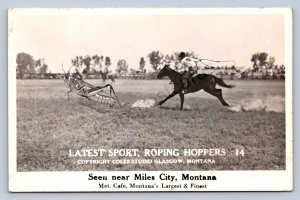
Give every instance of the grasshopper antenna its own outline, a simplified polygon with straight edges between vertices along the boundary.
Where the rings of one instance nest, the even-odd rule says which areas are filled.
[[[62,69],[64,72],[65,73],[66,73],[63,67],[63,63],[62,65]]]

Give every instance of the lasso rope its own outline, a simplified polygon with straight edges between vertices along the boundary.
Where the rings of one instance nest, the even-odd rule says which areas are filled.
[[[204,59],[198,59],[199,61],[200,62],[204,65],[208,67],[212,67],[212,66],[207,64],[203,62],[203,60],[217,63],[226,62],[232,62],[234,66],[236,65],[235,61],[231,60],[218,60]]]

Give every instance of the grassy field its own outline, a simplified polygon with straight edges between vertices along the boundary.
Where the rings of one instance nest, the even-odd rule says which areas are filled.
[[[120,108],[110,108],[106,105],[98,104],[72,94],[70,101],[67,101],[66,88],[62,80],[17,80],[17,170],[22,171],[46,171],[107,170],[272,170],[278,170],[285,169],[285,140],[284,81],[225,81],[238,86],[232,89],[223,89],[223,97],[232,105],[231,109],[222,106],[218,100],[203,91],[186,96],[184,111],[179,111],[179,95],[169,100],[163,106],[145,109],[131,108],[127,106]],[[190,149],[215,148],[226,149],[226,156],[202,157],[192,157],[193,159],[204,158],[213,158],[216,163],[204,164],[189,164],[185,163],[177,164],[112,164],[82,165],[76,164],[79,158],[69,157],[69,149],[94,149],[139,149],[141,152],[145,149],[161,148],[166,149]],[[167,80],[119,80],[113,85],[119,98],[123,103],[133,104],[137,100],[152,97],[163,98],[172,91],[172,87]],[[235,156],[235,149],[244,149],[245,156]],[[187,159],[183,156],[171,157],[165,159]],[[88,80],[95,85],[101,81]],[[149,159],[142,155],[139,159]],[[120,156],[112,159],[124,159]],[[155,159],[164,159],[163,157],[155,157]],[[102,159],[108,159],[107,154]]]

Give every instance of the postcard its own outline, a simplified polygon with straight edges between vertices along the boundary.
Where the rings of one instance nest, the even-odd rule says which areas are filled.
[[[292,8],[56,8],[10,8],[8,12],[8,48],[9,178],[9,192],[90,192],[229,191],[291,191],[293,187],[293,159],[292,30]]]

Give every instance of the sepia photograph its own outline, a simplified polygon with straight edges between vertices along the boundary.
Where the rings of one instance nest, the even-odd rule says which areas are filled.
[[[9,163],[11,191],[197,191],[292,190],[292,10],[287,8],[214,8],[208,9],[174,8],[52,9],[25,9],[13,8],[8,11],[9,95]],[[85,186],[57,188],[57,182],[67,182],[64,178],[54,180],[40,188],[34,186],[39,177],[73,176],[73,174],[83,176],[74,180],[87,182]],[[23,186],[28,177],[32,177],[32,187]],[[241,188],[249,182],[249,188]]]

